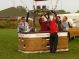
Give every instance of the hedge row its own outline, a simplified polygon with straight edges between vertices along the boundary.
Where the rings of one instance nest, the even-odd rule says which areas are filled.
[[[13,19],[15,20],[11,19],[3,19],[1,20],[0,18],[0,28],[17,28],[17,20]]]

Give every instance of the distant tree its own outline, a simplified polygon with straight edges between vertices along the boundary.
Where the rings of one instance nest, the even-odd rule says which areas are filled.
[[[26,12],[26,9],[22,6],[17,6],[16,9],[20,10],[21,12],[21,10]]]
[[[64,10],[56,10],[57,14],[66,14],[71,12],[67,12]]]
[[[78,10],[74,13],[79,13],[79,10]]]
[[[24,9],[24,7],[22,6],[18,6],[15,8],[20,9]]]
[[[70,12],[65,12],[68,14],[70,14]]]

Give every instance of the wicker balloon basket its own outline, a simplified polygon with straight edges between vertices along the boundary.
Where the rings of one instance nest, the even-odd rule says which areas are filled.
[[[69,28],[68,31],[70,33],[70,37],[72,37],[79,36],[79,28]]]
[[[50,49],[49,43],[50,45],[49,41],[49,37],[50,33],[30,33],[28,34],[18,33],[19,39],[19,45],[18,43],[19,51],[20,51],[24,53],[38,53],[45,52],[49,52],[49,47]],[[67,32],[59,32],[58,35],[58,42],[57,51],[68,51],[68,39]]]

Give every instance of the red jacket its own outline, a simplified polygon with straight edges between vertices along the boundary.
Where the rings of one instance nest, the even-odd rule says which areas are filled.
[[[41,17],[39,20],[40,28],[41,26],[40,31],[42,32],[47,31],[47,21],[44,21]]]
[[[57,26],[56,22],[54,18],[50,21],[49,25],[50,31],[51,33],[58,32],[58,24]]]

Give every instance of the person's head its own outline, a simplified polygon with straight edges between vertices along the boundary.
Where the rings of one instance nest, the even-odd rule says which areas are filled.
[[[54,14],[51,14],[50,17],[50,21],[55,20],[56,20],[56,18]]]
[[[57,16],[58,20],[60,20],[62,18],[59,16]]]
[[[68,18],[66,17],[68,16],[64,16],[63,18],[63,22],[66,22]]]
[[[33,27],[33,18],[28,18],[28,23],[30,27]]]
[[[19,24],[26,21],[25,17],[18,17],[17,23]]]
[[[21,17],[21,21],[24,22],[26,21],[25,17]]]
[[[21,17],[18,17],[17,19],[17,23],[20,23],[21,19]]]
[[[47,21],[47,18],[44,16],[42,16],[43,21]]]

